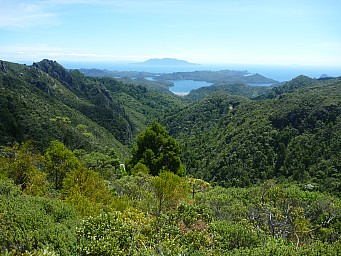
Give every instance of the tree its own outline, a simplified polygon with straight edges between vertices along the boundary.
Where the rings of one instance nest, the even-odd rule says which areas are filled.
[[[162,171],[159,175],[153,178],[152,182],[155,192],[156,197],[158,201],[158,213],[160,213],[163,208],[169,209],[176,208],[181,199],[185,197],[189,189],[188,184],[180,177],[176,175],[171,172],[166,171]]]
[[[33,195],[39,195],[41,196],[45,194],[48,186],[48,183],[46,179],[46,174],[41,170],[43,166],[43,158],[36,150],[32,141],[27,141],[20,144],[15,144],[11,147],[2,147],[0,155],[0,177],[2,176],[10,178],[14,180],[15,184],[20,185],[23,193]]]
[[[109,148],[105,148],[101,152],[95,151],[89,152],[89,153],[82,149],[73,151],[76,156],[88,169],[93,170],[99,173],[104,179],[112,181],[125,175],[125,171],[123,167],[120,166],[120,162],[118,157],[114,149]]]
[[[169,171],[181,176],[185,176],[185,171],[184,167],[181,162],[180,158],[181,150],[179,144],[169,134],[165,127],[155,121],[154,121],[152,125],[146,128],[146,130],[140,133],[137,138],[137,146],[133,150],[133,156],[128,166],[131,170],[134,166],[140,163],[146,166],[149,170],[151,175],[157,176],[161,170],[165,171]]]
[[[80,168],[82,166],[80,162],[71,151],[67,149],[63,143],[58,141],[52,141],[49,148],[46,150],[45,157],[46,167],[48,176],[52,182],[53,180],[56,189],[58,190],[62,188],[62,183],[67,174],[73,170]]]
[[[111,199],[110,193],[104,181],[97,172],[82,167],[74,170],[67,174],[63,182],[62,194],[64,195],[66,201],[75,208],[80,215],[85,216],[97,215],[101,210],[106,208],[110,203]]]

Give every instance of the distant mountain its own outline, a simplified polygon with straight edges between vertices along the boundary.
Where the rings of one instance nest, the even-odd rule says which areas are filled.
[[[326,74],[322,74],[319,78],[320,79],[326,78],[330,78],[332,77]]]
[[[144,62],[137,63],[135,64],[152,65],[173,65],[171,66],[180,65],[198,65],[200,64],[191,63],[184,60],[180,60],[172,58],[164,58],[160,59],[154,58],[156,59],[150,59]]]
[[[326,74],[322,74],[317,80],[329,80],[335,78]]]

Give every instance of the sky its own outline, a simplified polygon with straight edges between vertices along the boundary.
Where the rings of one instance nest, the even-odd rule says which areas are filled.
[[[225,63],[248,64],[326,66],[341,67],[341,0],[136,0],[0,0],[0,59],[10,61],[38,61],[45,58],[61,61],[142,61],[152,58],[176,58],[202,64],[221,64]]]

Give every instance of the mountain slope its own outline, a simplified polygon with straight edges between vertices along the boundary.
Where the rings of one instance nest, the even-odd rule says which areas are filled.
[[[141,72],[135,71],[113,71],[97,69],[78,69],[81,73],[87,76],[94,77],[110,77],[122,82],[126,84],[133,84],[137,86],[142,86],[150,89],[154,89],[166,93],[171,93],[168,88],[174,84],[167,81],[152,81],[145,78],[148,77],[153,77],[158,75],[158,73]]]
[[[94,147],[105,146],[115,147],[124,154],[126,150],[124,146],[116,140],[114,136],[102,127],[88,118],[80,112],[64,103],[69,102],[83,108],[92,107],[91,103],[79,98],[71,92],[55,79],[39,69],[22,65],[5,62],[6,68],[6,72],[0,72],[0,95],[1,99],[0,108],[0,145],[16,142],[20,142],[26,140],[34,140],[41,148],[46,147],[49,141],[57,139],[62,141],[71,148],[79,147],[88,149]],[[92,136],[88,136],[91,132]]]
[[[187,95],[184,98],[188,100],[197,100],[202,98],[214,92],[224,92],[231,95],[236,95],[243,96],[249,98],[253,98],[258,96],[264,94],[269,91],[274,87],[270,86],[253,86],[242,84],[230,84],[218,83],[213,85],[199,88],[200,89],[193,90]]]
[[[336,79],[323,82],[312,81],[309,85],[300,82],[303,77],[299,77],[290,84],[283,85],[284,90],[294,84],[298,84],[296,88],[274,99],[259,101],[243,101],[229,111],[224,112],[212,120],[211,115],[201,115],[203,118],[194,124],[190,122],[183,122],[183,116],[189,116],[198,115],[198,106],[207,106],[207,99],[214,100],[217,96],[213,95],[189,106],[167,120],[171,132],[181,143],[184,149],[183,160],[187,166],[187,172],[191,175],[211,181],[224,186],[246,186],[276,177],[281,179],[286,178],[301,182],[309,182],[326,190],[341,193],[340,181],[341,161],[340,157],[341,147],[341,81]],[[230,103],[224,102],[220,109],[227,109]],[[176,128],[180,122],[181,129]]]
[[[134,136],[154,119],[159,119],[168,112],[171,112],[180,107],[184,104],[181,99],[176,96],[171,94],[167,94],[151,89],[133,84],[125,84],[114,79],[105,77],[101,78],[94,78],[86,77],[76,70],[68,72],[60,65],[54,61],[44,60],[34,65],[45,71],[49,71],[49,74],[57,78],[62,78],[61,82],[74,93],[79,97],[91,102],[94,107],[90,108],[80,108],[76,105],[71,106],[77,109],[90,118],[113,133],[118,140],[125,144],[131,142]],[[70,104],[68,101],[64,104]]]
[[[313,79],[306,76],[301,75],[282,85],[281,86],[273,87],[271,91],[268,92],[257,97],[256,99],[271,99],[281,95],[285,93],[292,92],[295,90],[306,87],[313,86],[313,85],[318,83],[318,81]]]
[[[41,147],[45,147],[51,139],[61,139],[69,148],[84,148],[101,147],[106,145],[116,147],[126,155],[126,145],[131,143],[136,134],[143,129],[154,119],[159,119],[169,112],[181,107],[184,103],[176,96],[166,94],[140,86],[125,84],[110,78],[92,78],[86,77],[76,70],[68,71],[56,62],[48,60],[44,60],[31,66],[21,65],[7,62],[3,62],[6,68],[0,71],[0,94],[1,98],[0,109],[0,131],[1,137],[0,145],[30,139],[37,141]]]
[[[31,67],[2,61],[0,71],[0,146],[30,139],[35,141],[40,148],[45,148],[51,140],[57,139],[63,142],[71,149],[81,148],[91,151],[107,146],[117,149],[119,155],[127,156],[129,145],[134,142],[135,135],[154,119],[161,121],[175,138],[179,140],[183,148],[183,160],[190,175],[225,186],[247,186],[272,178],[292,180],[335,193],[341,193],[340,175],[341,171],[341,83],[341,79],[316,80],[301,76],[281,86],[275,87],[271,93],[257,100],[239,96],[232,96],[224,92],[215,92],[197,101],[187,104],[178,97],[134,85],[122,83],[110,78],[92,78],[86,77],[76,70],[68,71],[55,62],[44,60]]]

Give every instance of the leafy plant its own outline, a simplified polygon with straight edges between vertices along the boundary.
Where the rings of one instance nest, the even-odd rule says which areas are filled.
[[[133,151],[133,155],[128,165],[131,168],[140,163],[146,166],[149,170],[150,174],[155,176],[158,175],[161,170],[168,171],[172,172],[181,176],[185,175],[184,167],[181,163],[180,156],[181,151],[180,147],[176,141],[169,134],[166,130],[165,127],[154,121],[153,125],[146,128],[146,130],[140,133],[137,138],[137,145]]]

